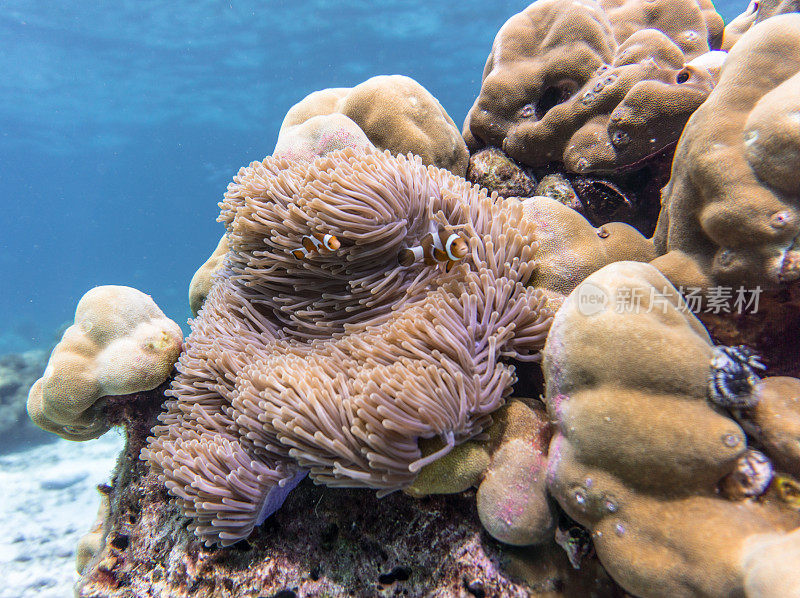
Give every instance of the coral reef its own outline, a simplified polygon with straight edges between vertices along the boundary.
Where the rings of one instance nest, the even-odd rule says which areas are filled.
[[[173,399],[143,454],[193,521],[193,529],[207,543],[230,544],[249,535],[254,526],[279,507],[288,492],[306,475],[326,485],[377,488],[384,494],[410,485],[420,468],[487,428],[516,378],[509,359],[537,359],[551,318],[543,292],[527,285],[536,268],[534,231],[519,200],[493,197],[444,170],[424,166],[419,159],[348,148],[305,164],[270,158],[242,170],[229,187],[220,218],[227,225],[230,250],[219,282],[214,286],[186,344],[170,394]],[[439,230],[468,244],[468,254],[460,260],[440,263],[424,250],[424,240]],[[438,438],[443,448],[424,458],[417,444],[420,438]],[[307,250],[314,236],[337,238],[338,249]],[[397,255],[419,247],[420,261],[403,266]]]
[[[547,448],[550,438],[550,426],[542,405],[538,401],[512,399],[494,414],[492,426],[487,430],[488,438],[482,441],[470,440],[456,447],[445,456],[423,468],[406,492],[417,497],[433,494],[459,493],[476,486],[478,515],[484,527],[492,537],[507,544],[518,545],[540,544],[552,541],[555,524],[554,514],[546,496],[544,472]],[[423,442],[423,452],[432,453],[438,446],[427,447]]]
[[[538,248],[535,257],[537,268],[531,283],[545,292],[551,299],[551,306],[559,306],[564,298],[587,276],[610,263],[624,260],[648,262],[656,256],[653,245],[631,226],[623,223],[609,223],[599,228],[595,228],[575,211],[556,200],[546,197],[533,197],[523,199],[525,218],[535,225]]]
[[[713,60],[705,56],[722,32],[722,20],[707,0],[604,1],[539,0],[507,21],[498,33],[484,69],[481,91],[465,121],[463,133],[471,152],[488,145],[502,148],[509,156],[524,164],[539,167],[560,161],[568,171],[576,173],[611,172],[634,168],[674,143],[689,116],[705,100],[714,85]]]
[[[77,547],[78,596],[469,596],[786,598],[800,589],[800,182],[800,20],[794,0],[756,2],[725,29],[709,0],[538,0],[501,27],[485,65],[481,89],[460,133],[438,101],[413,79],[397,75],[374,77],[357,86],[316,91],[288,110],[273,155],[239,170],[220,205],[225,235],[189,284],[192,332],[187,340],[147,295],[128,287],[98,287],[88,292],[28,398],[29,417],[40,427],[74,441],[95,438],[116,424],[125,427],[126,443],[93,526]],[[761,300],[749,313],[693,309],[691,292],[708,297],[720,287],[758,291]],[[9,366],[0,359],[0,401],[9,393]]]
[[[754,25],[774,16],[795,12],[800,12],[800,2],[796,0],[751,0],[743,13],[738,16],[725,26],[722,44],[722,50],[729,51],[742,35]]]
[[[469,155],[456,125],[439,103],[425,88],[409,77],[398,75],[384,75],[373,77],[352,88],[334,88],[313,92],[289,110],[281,126],[275,156],[308,159],[320,149],[352,147],[366,148],[369,142],[379,149],[402,154],[412,153],[420,156],[424,164],[446,169],[462,177],[466,172]],[[317,136],[324,138],[332,135],[342,140],[331,146],[330,142],[314,142]],[[353,123],[338,117],[312,120],[316,117],[340,114]],[[309,148],[298,157],[296,147]]]
[[[700,290],[706,297],[722,293],[748,299],[746,305],[740,303],[736,309],[706,309],[696,313],[716,339],[728,345],[747,345],[759,354],[772,375],[800,376],[800,215],[798,204],[800,189],[800,130],[797,126],[800,92],[800,14],[775,16],[750,28],[732,48],[716,88],[691,118],[677,147],[669,184],[663,189],[663,202],[654,241],[660,256],[653,262],[677,287]]]
[[[27,414],[26,406],[28,391],[37,379],[42,375],[47,363],[47,352],[35,350],[19,354],[0,355],[0,452],[15,448],[24,442],[40,442],[49,440],[49,436],[31,422]]]
[[[29,393],[27,407],[31,420],[41,428],[71,440],[86,440],[98,437],[113,425],[104,411],[110,396],[126,395],[155,388],[168,379],[181,348],[182,332],[178,325],[166,317],[149,296],[133,288],[121,286],[100,286],[88,291],[78,303],[74,320],[52,352],[43,376],[34,383]]]
[[[614,580],[639,598],[737,595],[761,598],[787,596],[780,588],[800,588],[796,556],[798,532],[786,533],[800,526],[800,513],[770,493],[756,500],[740,497],[763,493],[770,472],[765,461],[748,450],[748,438],[733,418],[716,409],[708,399],[709,386],[716,370],[714,345],[703,327],[689,312],[678,291],[652,265],[618,261],[593,274],[575,289],[555,316],[544,352],[547,408],[558,427],[549,449],[547,488],[569,516],[590,530],[597,555]],[[720,483],[730,484],[737,481],[741,491],[733,500],[718,493]],[[787,410],[797,416],[795,403]],[[773,543],[781,549],[762,548]]]
[[[121,456],[108,493],[110,509],[103,526],[102,549],[86,563],[75,594],[83,598],[174,597],[256,598],[270,596],[303,598],[315,596],[407,597],[440,596],[525,598],[623,598],[623,594],[595,561],[586,562],[576,571],[555,543],[524,549],[506,547],[488,538],[479,523],[474,492],[416,499],[397,493],[378,500],[371,491],[354,489],[327,489],[304,480],[287,499],[283,507],[245,541],[226,548],[206,548],[187,528],[187,522],[154,473],[137,457],[144,439],[132,437]],[[130,413],[146,427],[155,424],[154,410]],[[131,403],[133,409],[141,408],[146,402]]]
[[[800,192],[800,133],[796,117],[800,102],[800,14],[773,17],[751,28],[733,47],[723,68],[719,84],[688,122],[675,153],[671,179],[663,191],[663,205],[654,239],[660,257],[653,262],[676,286],[747,285],[773,289],[800,279],[800,248],[797,243],[800,227],[798,196]]]

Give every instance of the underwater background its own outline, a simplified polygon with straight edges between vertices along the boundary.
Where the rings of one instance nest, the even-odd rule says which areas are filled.
[[[355,1],[119,1],[0,0],[0,195],[4,202],[0,267],[0,488],[5,496],[0,512],[0,569],[9,572],[0,588],[0,598],[69,596],[75,579],[75,547],[90,527],[99,506],[98,484],[106,484],[125,440],[118,429],[93,442],[73,443],[41,431],[28,422],[23,405],[31,384],[42,374],[49,354],[85,292],[98,285],[128,285],[149,294],[166,315],[188,331],[190,279],[214,249],[224,229],[216,220],[225,189],[239,168],[272,153],[284,114],[312,91],[336,87],[352,87],[376,75],[402,74],[413,78],[441,103],[459,129],[481,88],[481,76],[493,39],[504,22],[530,4],[530,0],[423,2],[419,0]],[[745,10],[747,0],[714,3],[726,23]],[[20,416],[30,428],[17,435]],[[4,402],[15,396],[16,412]]]
[[[71,320],[77,300],[91,287],[102,284],[130,285],[150,294],[166,314],[186,328],[188,280],[213,249],[221,233],[217,204],[238,168],[271,153],[286,110],[310,92],[331,87],[351,87],[377,74],[407,74],[436,96],[460,128],[480,88],[481,73],[494,36],[506,19],[530,3],[526,1],[458,2],[389,1],[378,4],[366,1],[260,2],[173,1],[70,2],[21,0],[0,2],[0,164],[0,196],[5,202],[0,268],[0,314],[0,354],[50,346],[59,327]],[[726,22],[744,9],[744,3],[722,2],[715,6]]]

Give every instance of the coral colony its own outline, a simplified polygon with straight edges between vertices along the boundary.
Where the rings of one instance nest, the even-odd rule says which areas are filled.
[[[462,134],[434,97],[409,77],[380,75],[352,88],[316,91],[288,111],[273,154],[238,171],[220,204],[224,233],[216,250],[190,282],[191,334],[185,339],[146,294],[123,286],[89,290],[29,398],[29,415],[40,427],[77,441],[95,438],[115,424],[124,424],[129,440],[104,496],[97,522],[80,546],[78,596],[275,596],[402,595],[711,597],[782,598],[800,595],[800,17],[787,3],[756,3],[726,27],[709,0],[539,0],[509,20],[496,37]]]

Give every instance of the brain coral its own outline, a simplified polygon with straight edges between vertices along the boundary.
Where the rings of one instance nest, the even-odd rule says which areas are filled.
[[[108,285],[93,288],[82,297],[76,308],[74,324],[67,329],[52,353],[44,374],[31,388],[27,406],[30,417],[39,427],[71,440],[88,440],[104,434],[112,426],[102,412],[107,396],[125,395],[156,388],[169,377],[181,348],[182,332],[177,324],[165,316],[150,296],[130,287]]]
[[[734,420],[707,400],[714,346],[700,322],[689,312],[679,293],[652,265],[618,261],[591,275],[571,294],[555,316],[543,355],[547,408],[558,429],[550,445],[547,487],[568,515],[590,530],[597,555],[611,576],[627,590],[638,597],[786,597],[777,584],[767,590],[745,594],[745,587],[781,579],[780,587],[800,587],[800,570],[792,553],[797,554],[798,531],[785,533],[800,526],[800,514],[767,496],[757,500],[729,500],[718,493],[720,482],[735,471],[748,451],[746,434]],[[779,542],[786,550],[768,554],[754,547],[768,540]]]
[[[719,83],[708,99],[688,122],[675,153],[671,179],[662,194],[662,208],[654,238],[657,251],[662,255],[654,263],[675,285],[743,284],[773,287],[800,279],[800,208],[800,14],[774,16],[748,30],[732,49],[722,71]]]
[[[493,197],[446,171],[423,165],[420,159],[351,149],[334,152],[309,163],[269,158],[241,170],[227,191],[220,218],[227,228],[230,251],[223,270],[193,325],[170,392],[173,398],[143,453],[192,520],[194,532],[207,543],[229,544],[249,535],[252,529],[280,505],[287,492],[307,473],[317,482],[333,486],[368,487],[387,493],[410,485],[421,468],[487,428],[516,378],[510,359],[537,359],[551,319],[543,294],[527,284],[535,269],[536,241],[520,200]],[[402,266],[398,254],[441,229],[466,241],[467,255],[452,268],[420,261]],[[297,252],[307,238],[331,234],[339,240],[338,249]],[[434,439],[440,447],[423,457],[418,440]]]
[[[706,99],[715,81],[707,58],[692,62],[711,50],[709,43],[722,33],[722,20],[707,0],[579,0],[539,0],[507,21],[497,35],[484,69],[481,91],[467,117],[463,133],[471,151],[487,145],[500,147],[518,162],[537,167],[561,161],[569,172],[613,172],[632,167],[675,143],[689,115]]]

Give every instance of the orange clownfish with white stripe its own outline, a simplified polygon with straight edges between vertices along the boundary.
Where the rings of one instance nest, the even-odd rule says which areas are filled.
[[[297,259],[301,259],[313,253],[329,253],[338,250],[341,245],[337,237],[331,234],[314,233],[311,235],[303,236],[301,240],[301,247],[291,251],[292,255]]]
[[[449,272],[455,264],[467,255],[468,249],[466,240],[459,233],[450,232],[440,225],[436,233],[429,233],[422,238],[419,245],[401,250],[398,256],[399,263],[403,266],[410,266],[421,260],[427,265],[445,264],[445,271]]]

